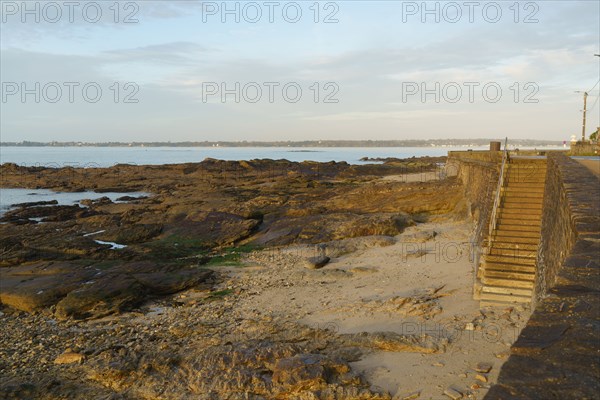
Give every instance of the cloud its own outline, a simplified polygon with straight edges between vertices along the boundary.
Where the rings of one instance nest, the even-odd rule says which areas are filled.
[[[128,48],[103,51],[98,57],[106,63],[125,62],[137,62],[163,64],[191,65],[199,55],[204,55],[211,50],[206,47],[192,42],[180,41],[175,42],[156,44],[132,48]]]
[[[127,104],[104,101],[97,103],[23,104],[19,102],[3,103],[2,140],[62,140],[189,140],[224,139],[228,140],[322,138],[390,138],[455,136],[460,137],[502,135],[510,131],[519,136],[561,139],[580,123],[580,96],[572,91],[589,89],[597,79],[597,35],[598,31],[597,4],[571,3],[540,4],[540,24],[477,24],[417,26],[399,24],[353,14],[352,24],[320,28],[317,36],[301,27],[228,25],[198,26],[192,21],[200,3],[170,3],[161,9],[156,2],[144,2],[140,11],[145,18],[133,31],[107,24],[50,27],[37,25],[29,34],[3,25],[2,81],[51,82],[99,82],[109,101],[111,84],[131,81],[139,84],[139,104]],[[402,104],[402,83],[409,81],[430,83],[465,82],[500,82],[506,93],[501,102],[494,104],[483,102],[450,104],[422,103],[418,95]],[[280,92],[275,103],[202,102],[202,83],[223,82],[232,87],[234,83],[297,82],[305,89],[302,101],[294,105],[281,100]],[[539,104],[514,103],[509,87],[516,81],[521,84],[532,81],[539,85]],[[311,87],[317,81],[322,99],[324,82],[338,83],[337,105],[313,101]],[[590,114],[590,126],[598,125],[597,116]],[[348,30],[356,32],[349,43]],[[21,32],[29,41],[17,40]],[[68,35],[79,37],[74,42]]]

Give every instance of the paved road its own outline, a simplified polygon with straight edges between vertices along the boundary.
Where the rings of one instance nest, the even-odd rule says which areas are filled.
[[[594,160],[590,159],[588,160],[580,159],[576,159],[578,162],[585,166],[590,170],[598,177],[600,178],[600,160]]]

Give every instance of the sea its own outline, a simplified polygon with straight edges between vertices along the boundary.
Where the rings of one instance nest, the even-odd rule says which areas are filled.
[[[200,162],[207,158],[226,160],[281,159],[292,161],[315,161],[319,162],[344,161],[353,164],[363,164],[362,157],[379,158],[393,157],[400,158],[427,156],[445,156],[448,151],[473,149],[482,150],[489,147],[369,147],[365,148],[359,147],[336,148],[328,147],[320,148],[314,147],[308,148],[280,147],[119,147],[13,147],[1,146],[0,151],[0,163],[14,163],[26,166],[36,166],[59,167],[67,166],[78,167],[108,167],[118,164],[153,165]]]

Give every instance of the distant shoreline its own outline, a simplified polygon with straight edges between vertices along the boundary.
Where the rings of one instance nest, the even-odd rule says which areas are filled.
[[[428,140],[334,140],[312,141],[234,141],[172,142],[104,142],[100,143],[92,142],[35,142],[31,141],[13,142],[0,142],[0,146],[5,147],[212,147],[285,147],[306,148],[325,147],[419,147],[474,147],[487,146],[492,141],[503,141],[499,139],[432,139]],[[524,139],[509,140],[509,144],[513,146],[562,146],[563,142],[559,141]]]

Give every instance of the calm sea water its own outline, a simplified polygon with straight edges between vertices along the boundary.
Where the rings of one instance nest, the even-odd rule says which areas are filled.
[[[89,191],[83,192],[56,192],[46,189],[14,189],[0,188],[0,215],[4,214],[14,204],[33,202],[57,200],[59,205],[71,205],[76,204],[85,199],[97,199],[105,196],[109,198],[113,201],[123,196],[142,197],[150,194],[142,192],[117,193],[113,192],[99,193]]]
[[[276,159],[286,159],[290,161],[303,161],[307,160],[323,162],[334,161],[345,161],[351,164],[361,164],[360,159],[364,157],[389,157],[406,158],[414,156],[443,156],[452,150],[466,150],[466,147],[425,147],[371,148],[302,148],[280,147],[243,148],[227,147],[196,147],[192,148],[174,147],[19,147],[0,147],[0,164],[9,162],[27,166],[38,166],[59,167],[63,166],[86,167],[107,167],[120,163],[143,165],[172,164],[176,163],[199,162],[207,158],[227,160]],[[485,147],[472,147],[473,151],[487,148]]]

